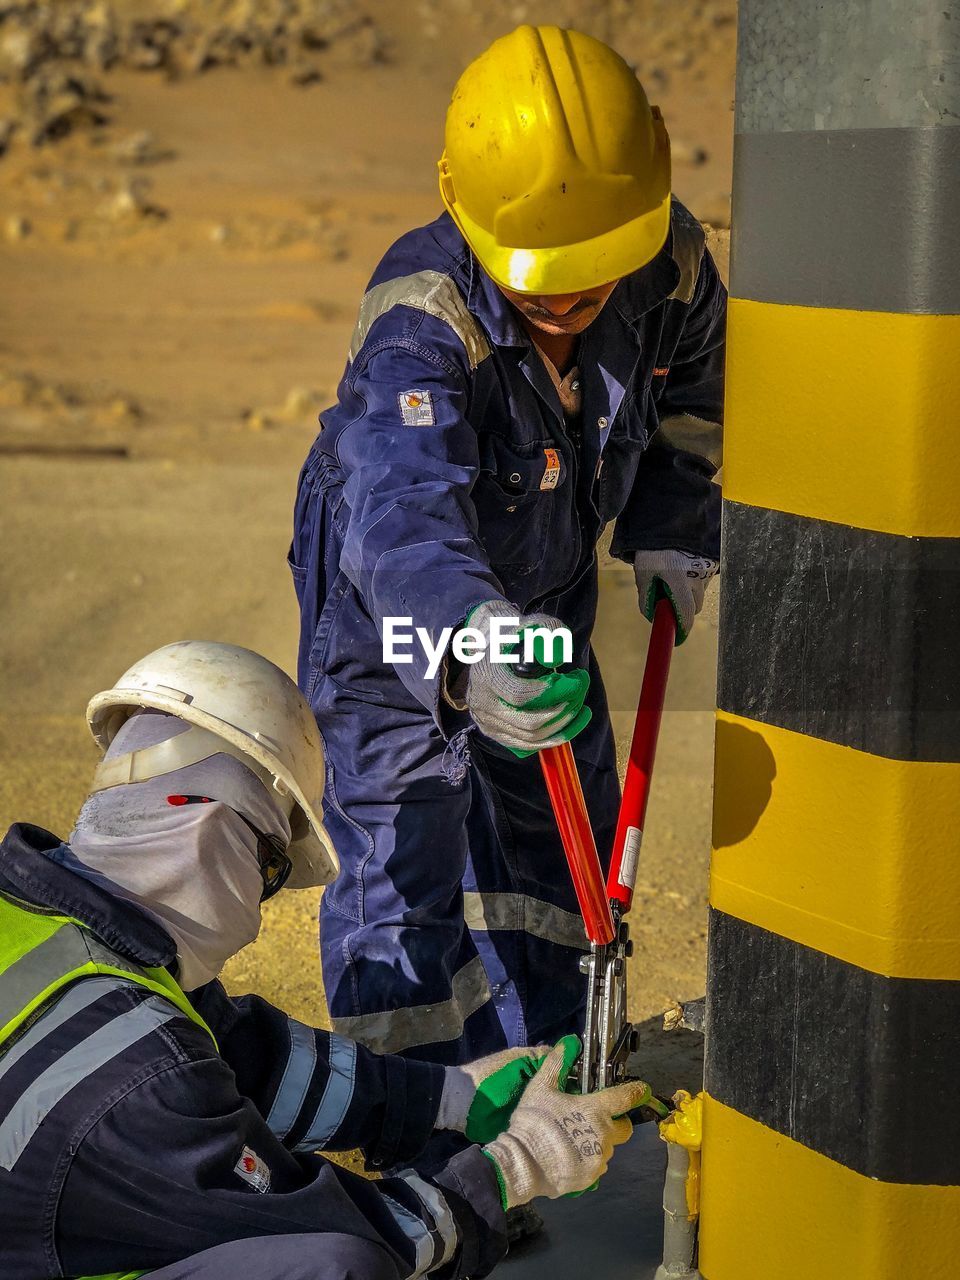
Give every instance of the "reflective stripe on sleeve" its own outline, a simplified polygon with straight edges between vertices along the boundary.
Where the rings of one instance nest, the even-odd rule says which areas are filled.
[[[675,206],[671,223],[673,233],[672,256],[681,274],[680,282],[669,298],[688,304],[693,300],[705,249],[705,236],[701,225],[688,214],[682,213]]]
[[[390,1196],[383,1194],[384,1202],[403,1233],[413,1244],[415,1251],[415,1268],[408,1274],[408,1280],[417,1280],[435,1267],[437,1263],[438,1246],[428,1225],[411,1211],[400,1204]]]
[[[458,1233],[453,1215],[444,1197],[438,1188],[426,1182],[411,1170],[401,1176],[424,1203],[433,1217],[435,1228],[440,1237],[443,1247],[443,1255],[434,1262],[434,1268],[439,1268],[451,1259],[456,1249],[458,1241]]]
[[[316,1113],[307,1131],[297,1144],[296,1151],[309,1151],[324,1147],[334,1136],[345,1118],[354,1095],[357,1057],[357,1043],[331,1034],[329,1059],[330,1073]]]
[[[43,1014],[0,1060],[0,1079],[28,1053],[67,1021],[110,991],[126,985],[119,980],[107,978],[86,978],[66,989],[66,993]]]
[[[11,1170],[45,1118],[72,1090],[110,1061],[175,1017],[183,1016],[175,1006],[157,997],[150,997],[134,1008],[114,1018],[67,1052],[36,1078],[14,1104],[0,1125],[0,1167]]]
[[[315,1072],[317,1059],[315,1030],[289,1017],[290,1050],[281,1080],[266,1120],[268,1127],[281,1140],[290,1132],[299,1114]]]
[[[660,423],[658,432],[663,442],[673,448],[705,457],[714,467],[719,468],[722,460],[722,425],[688,413],[666,416]]]
[[[451,328],[465,347],[471,370],[476,368],[491,352],[490,345],[478,322],[468,309],[464,300],[452,278],[437,271],[427,270],[387,281],[372,287],[363,298],[356,327],[350,345],[349,358],[351,362],[355,359],[375,321],[400,304],[420,310],[441,320]]]

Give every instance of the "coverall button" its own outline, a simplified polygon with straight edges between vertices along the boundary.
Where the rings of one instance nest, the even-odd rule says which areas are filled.
[[[608,420],[606,417],[602,416],[598,418],[598,428],[602,429],[606,428],[608,424]]]
[[[509,479],[511,483],[516,484],[520,483],[521,479],[521,474],[515,472],[510,475]]]
[[[515,512],[517,508],[516,509],[516,505],[512,505],[507,508],[507,512]]]

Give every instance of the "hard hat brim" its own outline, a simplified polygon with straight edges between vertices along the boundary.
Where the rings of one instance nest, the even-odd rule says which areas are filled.
[[[339,860],[322,822],[318,821],[316,825],[326,838],[325,842],[321,839],[313,821],[308,820],[305,834],[298,839],[293,839],[287,851],[293,866],[284,888],[299,889],[322,887],[331,882],[339,872]]]
[[[459,204],[449,202],[441,184],[441,192],[445,206],[483,268],[497,285],[521,294],[552,295],[584,292],[621,279],[648,264],[663,248],[669,232],[671,199],[669,190],[660,204],[637,218],[598,236],[572,245],[534,249],[512,248],[499,244],[493,235],[473,221]]]
[[[317,809],[279,759],[254,738],[215,716],[191,705],[187,716],[183,698],[174,694],[166,695],[157,691],[121,685],[94,696],[89,702],[86,714],[91,733],[101,750],[106,750],[114,734],[108,727],[111,713],[127,713],[125,718],[139,707],[162,711],[209,730],[248,753],[252,759],[271,773],[296,802],[293,820],[294,832],[288,851],[293,866],[286,885],[291,888],[319,887],[332,881],[340,871],[339,859]]]

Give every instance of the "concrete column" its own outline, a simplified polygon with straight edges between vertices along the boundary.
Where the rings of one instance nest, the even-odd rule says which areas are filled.
[[[700,1268],[705,1280],[905,1280],[960,1275],[960,545],[960,3],[950,0],[740,0],[725,483],[725,518],[714,847],[712,863]]]

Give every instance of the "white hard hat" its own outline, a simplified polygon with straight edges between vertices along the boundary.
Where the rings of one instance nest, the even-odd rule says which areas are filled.
[[[111,689],[95,695],[87,706],[87,720],[96,742],[105,752],[123,723],[140,707],[169,712],[202,732],[183,734],[160,746],[168,751],[168,763],[137,772],[136,758],[157,748],[105,763],[97,773],[113,768],[113,776],[100,786],[137,781],[210,756],[220,749],[242,761],[269,786],[292,801],[289,888],[304,888],[328,883],[339,871],[338,859],[322,820],[321,806],[325,776],[323,746],[313,713],[294,681],[270,661],[250,650],[229,644],[205,641],[182,641],[164,646],[132,665]],[[115,765],[129,772],[118,777]]]

